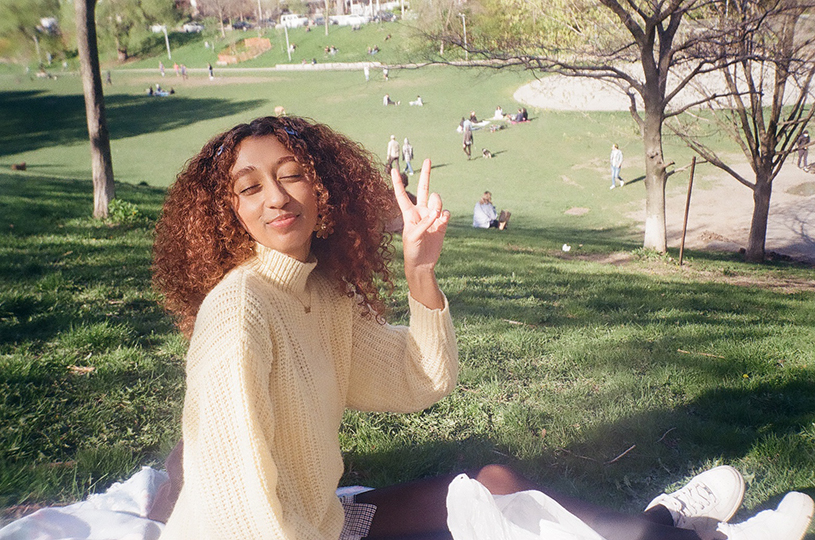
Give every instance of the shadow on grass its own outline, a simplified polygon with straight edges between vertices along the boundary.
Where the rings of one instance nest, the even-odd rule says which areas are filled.
[[[804,380],[762,384],[738,389],[712,389],[681,407],[658,408],[580,432],[575,441],[565,447],[549,446],[539,435],[541,428],[552,424],[517,426],[517,431],[529,430],[530,434],[511,439],[507,433],[481,433],[454,440],[436,440],[414,444],[410,435],[402,432],[397,415],[371,415],[372,424],[390,433],[392,445],[385,450],[360,445],[345,453],[346,472],[342,483],[380,487],[413,480],[474,470],[491,463],[507,464],[548,488],[614,509],[635,513],[643,508],[655,496],[696,473],[701,466],[722,461],[739,466],[740,460],[752,458],[741,472],[749,479],[746,506],[731,522],[741,522],[763,509],[775,508],[787,490],[792,489],[815,496],[815,488],[808,473],[815,463],[815,458],[807,440],[794,437],[809,428],[815,408],[815,378],[811,372]],[[765,468],[752,466],[766,460],[788,463],[790,477],[781,479],[773,476],[775,463]],[[514,459],[519,447],[529,442],[523,438],[535,439],[539,450],[528,458]],[[471,425],[453,427],[454,432],[469,432]],[[422,414],[434,415],[435,406]],[[347,435],[352,440],[356,435],[352,429]],[[459,417],[458,422],[466,423],[469,419]],[[500,405],[494,413],[499,417]]]
[[[0,252],[0,279],[3,283],[3,294],[0,300],[0,344],[33,340],[45,342],[78,325],[108,322],[112,324],[121,323],[142,330],[171,331],[171,323],[155,302],[119,298],[123,290],[134,288],[144,293],[150,293],[151,237],[152,225],[159,213],[164,191],[156,188],[123,184],[117,186],[117,197],[136,204],[145,217],[144,223],[130,226],[108,224],[92,219],[92,187],[90,182],[0,173]],[[82,294],[90,290],[109,295],[106,309],[88,310]]]
[[[50,146],[66,145],[88,140],[83,95],[55,95],[39,91],[0,91],[0,108],[4,115],[3,128],[0,128],[0,156],[11,155]],[[118,94],[106,97],[106,109],[111,139],[119,139],[174,129],[210,119],[233,114],[260,106],[262,100],[233,101],[224,99],[192,98],[173,96],[164,99]]]
[[[23,173],[8,173],[0,172],[0,189],[3,195],[0,199],[0,234],[9,233],[17,237],[57,232],[66,233],[73,231],[64,229],[68,221],[78,216],[91,216],[93,208],[93,188],[91,182],[83,180],[60,179]],[[157,219],[165,193],[163,189],[140,185],[117,183],[116,188],[117,197],[138,205],[140,210],[150,219]]]

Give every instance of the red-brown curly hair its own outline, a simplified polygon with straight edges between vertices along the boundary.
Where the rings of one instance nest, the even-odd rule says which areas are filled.
[[[318,268],[333,279],[343,294],[359,296],[363,313],[383,314],[385,309],[376,281],[393,288],[389,266],[391,258],[391,236],[384,232],[384,222],[394,205],[393,193],[383,180],[378,160],[360,145],[325,125],[297,117],[263,117],[235,127],[211,140],[189,161],[169,190],[156,230],[154,249],[153,276],[154,286],[163,294],[165,308],[177,316],[180,329],[189,337],[202,301],[227,272],[254,255],[255,242],[240,223],[232,207],[234,178],[229,173],[236,160],[241,142],[246,138],[273,135],[293,154],[314,186],[320,219],[333,224],[333,233],[326,238],[313,237],[311,248],[318,260]]]

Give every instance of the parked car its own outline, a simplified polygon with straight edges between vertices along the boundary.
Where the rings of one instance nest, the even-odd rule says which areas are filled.
[[[253,27],[252,23],[251,23],[247,21],[239,21],[232,24],[232,28],[236,30],[245,30],[250,29]]]
[[[369,21],[368,17],[360,15],[335,15],[328,17],[332,24],[343,26],[356,26],[360,25],[365,24]]]
[[[308,18],[297,14],[285,14],[280,16],[280,22],[278,27],[296,28],[304,26],[308,24]]]
[[[392,22],[397,19],[396,15],[392,12],[388,11],[380,11],[374,16],[373,21],[376,22]]]
[[[190,22],[183,25],[182,28],[183,32],[188,33],[199,33],[203,31],[205,27],[201,24],[196,22]]]

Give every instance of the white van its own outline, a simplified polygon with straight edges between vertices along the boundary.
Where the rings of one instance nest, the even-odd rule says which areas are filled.
[[[280,16],[280,23],[276,26],[282,28],[282,27],[293,28],[302,27],[308,23],[308,18],[297,14],[285,14]]]

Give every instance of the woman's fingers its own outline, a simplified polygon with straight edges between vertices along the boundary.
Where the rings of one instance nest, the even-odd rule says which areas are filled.
[[[423,162],[422,168],[417,189],[417,206],[423,207],[427,206],[429,194],[431,161],[428,157]]]
[[[392,182],[396,199],[402,213],[404,214],[412,210],[414,206],[408,196],[404,185],[402,181],[401,175],[398,169],[393,168],[391,171]]]
[[[437,213],[441,213],[443,206],[441,198],[438,194],[434,192],[430,196],[427,205],[428,209]]]

